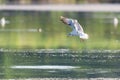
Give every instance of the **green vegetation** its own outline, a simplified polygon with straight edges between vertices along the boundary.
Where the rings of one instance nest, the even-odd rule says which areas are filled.
[[[37,12],[19,11],[14,11],[8,12],[10,11],[5,11],[0,13],[0,17],[6,16],[4,17],[11,22],[8,24],[3,28],[2,27],[0,28],[5,30],[10,29],[37,29],[41,28],[42,30],[42,32],[20,32],[10,31],[0,32],[0,47],[3,48],[34,48],[32,49],[41,48],[46,48],[44,49],[53,48],[55,49],[60,48],[81,49],[120,49],[120,31],[119,33],[120,29],[119,24],[117,30],[116,28],[116,31],[113,25],[113,19],[114,15],[119,16],[119,14],[115,13],[89,13],[71,12]],[[62,15],[70,18],[74,18],[78,20],[83,27],[85,32],[89,34],[89,38],[87,41],[83,42],[80,41],[79,37],[68,37],[66,36],[71,30],[68,26],[59,21],[59,16],[61,16]],[[108,17],[111,16],[113,17]]]

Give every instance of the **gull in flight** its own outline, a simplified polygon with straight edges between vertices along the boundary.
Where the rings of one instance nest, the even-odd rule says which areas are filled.
[[[60,15],[60,20],[65,24],[69,25],[72,29],[72,32],[69,33],[68,36],[79,36],[81,38],[79,39],[85,40],[89,38],[88,34],[84,33],[84,31],[82,27],[78,22],[76,19],[72,19],[61,16]]]

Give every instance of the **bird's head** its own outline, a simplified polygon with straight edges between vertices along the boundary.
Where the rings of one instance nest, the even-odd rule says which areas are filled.
[[[60,20],[62,20],[66,17],[60,16]]]
[[[65,24],[67,24],[66,19],[66,17],[60,16],[60,21],[61,21]]]

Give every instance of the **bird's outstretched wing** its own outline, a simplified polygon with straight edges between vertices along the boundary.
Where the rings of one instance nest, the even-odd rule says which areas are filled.
[[[84,31],[82,27],[78,22],[77,20],[74,20],[74,26],[77,32],[82,33],[84,33]]]

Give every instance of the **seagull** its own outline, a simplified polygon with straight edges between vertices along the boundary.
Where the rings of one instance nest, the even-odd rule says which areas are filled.
[[[117,17],[114,17],[113,22],[115,28],[117,28],[119,22]]]
[[[4,26],[10,22],[8,21],[7,21],[3,16],[0,21],[1,26],[4,27],[6,27]]]
[[[71,19],[61,16],[60,19],[63,23],[68,25],[72,28],[72,32],[69,33],[68,36],[79,36],[80,39],[85,40],[89,38],[88,34],[84,32],[84,31],[82,27],[78,22],[76,19]]]

